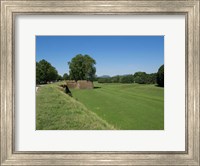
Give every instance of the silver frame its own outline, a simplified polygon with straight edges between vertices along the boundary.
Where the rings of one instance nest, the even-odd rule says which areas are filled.
[[[150,0],[142,1],[132,0],[116,1],[112,0],[108,1],[104,0],[97,1],[93,0],[88,1],[84,0],[78,0],[72,1],[68,0],[58,1],[54,0],[50,1],[46,0],[17,0],[1,0],[1,50],[0,54],[1,80],[0,87],[1,95],[1,106],[0,128],[1,132],[0,141],[0,165],[200,165],[199,130],[199,101],[200,97],[199,88],[200,83],[199,80],[200,74],[199,47],[200,49],[199,40],[199,11],[200,9],[199,0],[180,1],[178,0],[166,0],[154,1]],[[113,14],[117,15],[128,14],[148,14],[146,15],[156,14],[160,15],[165,14],[175,15],[182,14],[186,16],[186,78],[185,82],[186,84],[186,150],[183,152],[113,152],[43,152],[18,152],[14,150],[15,144],[14,138],[15,132],[14,118],[15,116],[15,78],[14,68],[15,62],[14,58],[15,54],[14,33],[15,28],[14,24],[15,20],[15,16],[22,14],[82,14],[102,14],[106,15]]]

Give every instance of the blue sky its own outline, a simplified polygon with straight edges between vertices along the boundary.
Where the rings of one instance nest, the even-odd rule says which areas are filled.
[[[152,73],[157,72],[158,68],[164,63],[164,36],[36,36],[36,60],[37,62],[43,59],[47,60],[49,62],[57,69],[59,74],[62,75],[65,73],[69,73],[68,63],[72,58],[78,54],[87,54],[96,60],[96,73],[98,76],[107,75],[113,76],[116,75],[133,74],[138,71],[143,71],[147,73]]]

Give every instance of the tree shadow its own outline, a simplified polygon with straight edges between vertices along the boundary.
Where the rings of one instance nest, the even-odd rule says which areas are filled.
[[[154,85],[157,87],[164,88],[164,87],[158,85],[158,84]]]

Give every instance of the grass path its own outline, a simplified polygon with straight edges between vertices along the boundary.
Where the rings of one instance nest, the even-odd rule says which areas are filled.
[[[77,101],[73,98],[70,97],[60,90],[57,84],[51,84],[43,86],[42,86],[37,90],[36,97],[36,129],[39,130],[77,130],[81,129],[84,130],[88,130],[92,129],[94,130],[103,129],[114,129],[114,127],[103,120],[94,113],[86,108],[84,105]]]

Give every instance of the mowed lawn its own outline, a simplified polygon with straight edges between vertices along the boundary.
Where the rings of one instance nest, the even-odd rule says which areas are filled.
[[[161,88],[154,85],[128,84],[111,83],[109,84],[101,84],[94,82],[95,88],[90,90],[70,89],[73,97],[71,97],[64,93],[63,89],[58,85],[59,83],[44,85],[39,88],[36,94],[36,129],[39,130],[111,130],[115,129],[128,130],[160,130],[164,129],[164,88]]]
[[[94,82],[95,88],[96,89],[88,90],[71,89],[72,94],[74,98],[86,106],[86,108],[95,113],[102,119],[117,129],[126,130],[164,130],[164,88],[158,87],[154,85],[130,84],[125,84],[111,83],[101,84]]]

